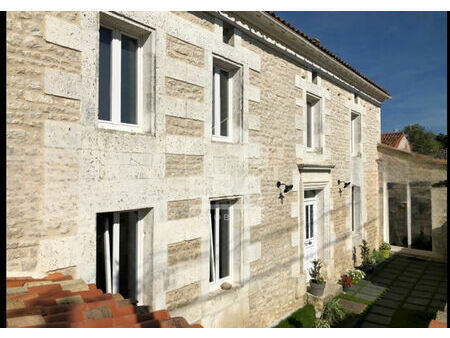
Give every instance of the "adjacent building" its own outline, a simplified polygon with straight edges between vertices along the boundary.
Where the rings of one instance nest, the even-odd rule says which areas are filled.
[[[116,292],[157,309],[164,309],[207,327],[264,327],[304,304],[310,263],[316,257],[324,261],[324,275],[333,284],[342,273],[353,266],[353,251],[364,237],[373,249],[385,238],[380,205],[378,155],[381,103],[391,97],[386,91],[312,39],[271,12],[7,12],[7,271],[10,276],[63,272],[96,284],[106,292]]]

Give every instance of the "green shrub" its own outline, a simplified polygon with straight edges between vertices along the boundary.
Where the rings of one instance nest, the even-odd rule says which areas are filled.
[[[361,253],[362,265],[370,265],[371,258],[370,253],[370,249],[366,240],[362,240],[362,244],[360,245]]]
[[[323,314],[322,318],[327,320],[332,325],[334,325],[341,321],[346,317],[347,313],[347,312],[342,306],[339,301],[339,298],[334,298],[327,303],[324,308]]]
[[[376,263],[378,263],[384,260],[385,259],[382,252],[378,250],[378,251],[374,249],[372,254],[372,258],[374,259]]]
[[[312,261],[313,265],[313,266],[309,271],[310,276],[313,282],[314,282],[318,284],[324,284],[325,282],[324,278],[322,276],[320,271],[322,267],[322,261],[319,259]]]
[[[330,324],[328,320],[324,319],[316,319],[314,323],[314,327],[317,328],[330,328]]]
[[[388,243],[386,242],[384,242],[380,244],[379,249],[380,250],[391,250],[391,245]]]

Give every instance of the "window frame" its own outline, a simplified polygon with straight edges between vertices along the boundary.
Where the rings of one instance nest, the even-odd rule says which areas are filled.
[[[105,228],[103,236],[104,240],[105,266],[105,283],[106,291],[110,293],[120,293],[120,237],[120,214],[123,213],[137,212],[136,231],[136,245],[134,248],[134,253],[136,257],[136,275],[135,296],[138,303],[143,304],[143,247],[144,241],[143,218],[144,214],[143,210],[129,210],[125,211],[119,211],[111,212],[113,215],[113,222],[106,227]],[[111,238],[109,232],[113,232]]]
[[[234,219],[233,215],[234,207],[232,200],[224,199],[218,200],[210,200],[210,210],[215,209],[215,223],[214,225],[216,237],[215,239],[216,243],[214,241],[212,234],[212,228],[213,224],[211,223],[209,234],[210,250],[209,264],[213,269],[213,280],[209,282],[211,292],[212,291],[219,289],[224,282],[232,283],[233,279],[234,262],[233,258],[234,254],[233,245],[233,239],[234,233],[233,229]],[[217,216],[220,214],[220,207],[224,204],[228,204],[229,216],[228,224],[229,228],[229,250],[228,254],[229,264],[229,275],[221,278],[219,277],[220,265],[219,259],[220,255],[220,217]],[[213,255],[212,248],[214,246],[214,253]]]
[[[215,64],[213,66],[213,110],[211,126],[211,135],[213,141],[232,143],[233,137],[233,122],[232,124],[233,116],[233,104],[232,99],[233,95],[233,83],[230,70]],[[220,124],[222,112],[221,106],[220,83],[221,77],[219,72],[224,71],[228,73],[227,83],[228,89],[228,95],[227,99],[228,103],[228,118],[227,125],[228,135],[224,136],[220,134]]]
[[[143,38],[128,31],[109,24],[100,23],[99,28],[104,28],[112,31],[110,70],[110,111],[111,121],[99,119],[97,112],[97,124],[99,128],[121,130],[131,132],[143,132]],[[125,123],[121,122],[121,73],[122,69],[121,60],[121,51],[122,35],[137,40],[136,67],[136,124]],[[101,80],[99,74],[98,81]]]
[[[306,116],[305,118],[306,122],[305,126],[306,132],[306,148],[307,152],[316,152],[322,150],[322,115],[321,98],[312,94],[308,93],[306,96]],[[308,105],[311,105],[311,130],[309,130],[308,125]],[[315,128],[315,123],[316,118],[319,118],[320,124],[319,130],[317,130],[317,135],[314,134]],[[310,136],[311,145],[308,147],[308,136]],[[315,138],[319,138],[319,143],[320,144],[316,145]]]
[[[361,114],[357,112],[353,111],[351,111],[351,122],[350,120],[351,126],[351,155],[352,157],[356,157],[361,156],[362,133],[362,131]],[[357,142],[356,138],[356,131],[355,124],[357,120],[358,122],[357,126],[359,127],[359,138]]]

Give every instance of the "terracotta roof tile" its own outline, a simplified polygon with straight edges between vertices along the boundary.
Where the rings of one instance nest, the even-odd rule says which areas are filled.
[[[405,135],[406,137],[405,133],[401,132],[396,132],[392,133],[385,133],[381,134],[381,143],[392,147],[397,148],[400,143],[400,142]]]
[[[148,306],[135,306],[132,300],[123,298],[121,294],[105,294],[93,284],[87,284],[80,279],[74,280],[69,276],[65,276],[59,273],[53,273],[44,278],[36,279],[29,277],[17,277],[7,278],[7,327],[51,328],[56,327],[86,328],[105,327],[156,327],[165,328],[182,327],[186,328],[203,326],[197,324],[191,325],[182,317],[172,318],[167,310],[152,311]]]
[[[312,44],[327,54],[362,78],[386,94],[391,96],[385,89],[373,81],[368,78],[344,61],[336,55],[320,44],[320,41],[315,38],[310,37],[298,29],[287,21],[283,19],[273,12],[271,11],[266,11],[267,15],[268,14],[281,23],[299,35],[304,38]]]

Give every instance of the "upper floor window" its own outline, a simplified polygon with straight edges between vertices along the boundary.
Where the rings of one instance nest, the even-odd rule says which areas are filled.
[[[230,96],[231,88],[230,73],[227,71],[215,66],[214,69],[214,109],[212,121],[212,135],[223,138],[230,138],[231,132],[231,103]]]
[[[361,151],[361,115],[354,112],[352,112],[351,115],[351,148],[352,156],[356,156],[360,155]]]
[[[307,98],[306,134],[306,144],[308,149],[313,150],[319,150],[321,147],[321,122],[320,99],[314,96],[308,95]]]
[[[311,75],[312,77],[312,83],[314,84],[318,84],[318,75],[316,71],[312,71]]]
[[[121,125],[126,129],[133,130],[138,129],[141,122],[142,117],[140,113],[141,107],[140,103],[142,86],[140,82],[140,77],[139,70],[142,66],[141,53],[141,48],[139,39],[123,32],[117,29],[110,29],[105,27],[101,27],[99,33],[100,44],[99,49],[99,109],[98,118],[101,124],[112,124]]]
[[[222,31],[223,42],[227,44],[233,45],[234,27],[231,25],[225,22],[223,22]]]
[[[231,142],[236,143],[240,141],[241,134],[242,104],[242,76],[241,67],[219,58],[214,58],[213,67],[213,98],[212,124],[211,128],[212,132],[212,140],[217,141]]]

